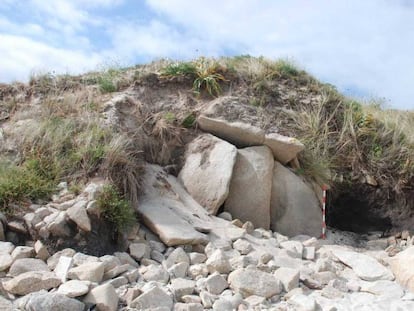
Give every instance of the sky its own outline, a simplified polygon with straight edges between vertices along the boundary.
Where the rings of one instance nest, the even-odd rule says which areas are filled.
[[[203,56],[215,57],[241,55],[263,56],[270,59],[287,58],[322,81],[334,85],[345,94],[367,100],[374,98],[382,101],[386,107],[407,110],[414,109],[414,0],[208,0],[29,0],[0,0],[0,82],[27,81],[32,74],[51,72],[55,74],[67,73],[76,74],[113,66],[126,66],[145,63],[161,58],[177,60],[188,60]]]

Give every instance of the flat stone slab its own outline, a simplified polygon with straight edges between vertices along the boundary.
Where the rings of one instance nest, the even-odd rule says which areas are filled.
[[[284,136],[277,133],[271,133],[265,135],[265,139],[264,144],[268,146],[272,151],[274,156],[277,161],[283,163],[281,164],[286,164],[296,158],[298,153],[304,150],[305,146],[298,140],[296,138]]]
[[[338,249],[333,252],[334,257],[335,256],[342,262],[353,269],[354,272],[362,279],[366,281],[389,280],[394,280],[394,276],[393,273],[375,259],[373,257],[360,253],[350,251],[340,250]]]

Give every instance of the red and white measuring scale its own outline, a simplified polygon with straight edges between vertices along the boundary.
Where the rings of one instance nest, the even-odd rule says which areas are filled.
[[[322,234],[321,238],[324,239],[326,239],[326,194],[328,187],[327,185],[323,185],[322,188]]]

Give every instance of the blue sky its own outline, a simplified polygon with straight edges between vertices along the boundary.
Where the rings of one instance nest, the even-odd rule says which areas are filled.
[[[124,66],[147,62],[158,58],[191,59],[202,55],[215,57],[247,54],[272,58],[289,58],[319,79],[337,86],[341,91],[364,98],[384,98],[388,107],[414,110],[414,0],[291,0],[287,1],[277,0],[118,0],[0,0],[0,82],[26,81],[31,73],[53,72],[75,74],[117,64]]]

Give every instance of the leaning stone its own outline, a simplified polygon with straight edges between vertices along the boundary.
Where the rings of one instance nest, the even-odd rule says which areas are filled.
[[[26,295],[32,292],[39,291],[43,289],[47,290],[58,287],[61,283],[61,281],[54,273],[45,271],[31,271],[20,274],[12,279],[3,283],[4,289],[10,293],[20,295]]]
[[[173,306],[173,302],[172,298],[168,295],[161,289],[157,287],[153,287],[153,288],[142,294],[130,303],[130,307],[140,310],[144,310],[161,308],[165,307],[169,310],[171,310]]]
[[[285,136],[275,133],[269,133],[271,134],[266,134],[264,144],[270,147],[275,158],[278,161],[285,165],[289,162],[296,158],[298,153],[305,149],[303,144],[295,138]]]
[[[88,293],[91,283],[88,281],[71,280],[69,281],[64,283],[59,287],[57,292],[72,298],[82,296]]]
[[[176,278],[178,279],[173,279],[171,282],[171,289],[177,301],[181,301],[181,297],[185,295],[191,295],[193,292],[195,288],[195,282],[191,280],[180,278]]]
[[[115,252],[114,255],[116,257],[120,260],[122,264],[129,264],[134,267],[138,267],[139,266],[138,264],[128,253],[124,252]]]
[[[299,234],[305,234],[318,237],[321,231],[321,225],[322,213],[320,207],[320,203],[312,188],[307,184],[298,176],[278,162],[275,162],[273,175],[271,204],[271,218],[272,230],[288,236],[295,236]]]
[[[8,253],[0,253],[0,272],[9,269],[9,268],[13,262],[13,260],[12,256]]]
[[[91,230],[91,223],[86,211],[86,209],[87,201],[81,201],[78,202],[67,210],[67,214],[70,219],[82,230],[86,232],[90,232]]]
[[[55,274],[60,278],[62,282],[66,282],[69,270],[72,268],[73,262],[73,257],[61,256],[60,255],[59,260],[54,270]]]
[[[16,276],[23,273],[31,271],[46,271],[50,272],[50,270],[48,266],[42,260],[33,258],[22,258],[14,261],[9,270],[8,274],[11,276]]]
[[[70,298],[62,294],[58,293],[51,293],[45,292],[47,293],[41,293],[33,295],[28,301],[26,305],[26,310],[46,310],[73,311],[83,311],[85,307],[83,303],[75,299]]]
[[[71,257],[72,258],[76,253],[76,251],[70,248],[67,248],[57,252],[47,259],[47,264],[50,269],[53,270],[55,269],[58,263],[61,256]]]
[[[387,268],[382,265],[375,259],[367,255],[350,251],[339,250],[335,250],[334,255],[342,262],[353,269],[356,274],[362,279],[367,281],[386,280],[394,280],[394,275]]]
[[[89,303],[96,304],[97,310],[104,311],[114,311],[118,310],[118,303],[119,299],[117,294],[114,288],[111,284],[103,284],[92,289],[83,300],[85,303]]]
[[[314,260],[315,258],[315,247],[304,247],[303,252],[303,259],[310,260]]]
[[[268,298],[280,293],[282,290],[282,286],[280,281],[270,274],[256,269],[238,269],[229,274],[228,280],[231,290],[232,288],[235,292],[239,292],[243,297],[247,297],[251,295],[255,295],[262,296]]]
[[[265,229],[269,229],[270,223],[270,203],[272,183],[273,168],[274,164],[273,156],[269,148],[265,146],[251,147],[238,150],[236,162],[234,166],[233,174],[230,186],[229,194],[224,205],[225,211],[230,212],[234,217],[244,221],[251,221],[255,227],[261,227]]]
[[[209,272],[207,267],[206,264],[202,263],[203,264],[199,264],[191,265],[188,270],[188,275],[193,279],[197,279],[201,277],[205,277],[207,276]]]
[[[85,263],[69,270],[67,275],[69,279],[74,279],[86,281],[94,282],[98,283],[102,281],[104,273],[104,264],[101,262],[92,262],[90,263]]]
[[[248,304],[248,306],[251,308],[253,308],[261,305],[266,303],[266,298],[261,296],[253,295],[252,295],[243,300]]]
[[[300,272],[298,271],[300,270],[282,267],[280,268],[274,272],[274,276],[279,280],[280,280],[283,286],[283,289],[287,292],[291,291],[293,289],[298,287],[299,285],[299,278]]]
[[[203,134],[198,137],[188,145],[185,158],[185,163],[178,177],[191,196],[212,215],[216,215],[219,208],[224,202],[229,192],[230,181],[233,173],[233,167],[236,160],[237,148],[227,142],[209,134]]]
[[[36,253],[36,258],[38,258],[44,261],[46,261],[50,256],[50,254],[45,245],[39,240],[37,241],[36,241],[34,245],[34,249]]]
[[[114,278],[125,272],[126,272],[133,266],[131,266],[128,264],[123,264],[125,265],[121,265],[113,267],[112,269],[105,272],[104,273],[103,280],[106,280]]]
[[[127,284],[128,284],[128,280],[127,278],[123,276],[120,276],[113,279],[111,279],[105,282],[111,284],[114,288],[118,288]]]
[[[188,255],[184,250],[183,248],[179,247],[178,247],[172,251],[169,255],[166,260],[163,264],[167,269],[174,265],[175,264],[183,262],[190,264],[190,259]]]
[[[186,304],[193,303],[201,303],[201,298],[197,295],[185,295],[181,297],[181,301],[182,299],[183,303],[188,303]]]
[[[62,237],[70,237],[71,235],[71,231],[69,227],[68,226],[66,219],[66,212],[62,211],[57,214],[57,215],[52,222],[48,223],[46,228],[53,236]]]

